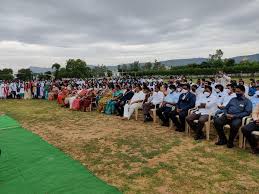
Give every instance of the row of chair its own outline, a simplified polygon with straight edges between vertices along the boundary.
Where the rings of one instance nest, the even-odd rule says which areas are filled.
[[[244,138],[241,128],[242,130],[242,127],[248,124],[252,121],[252,117],[251,116],[247,116],[242,119],[242,124],[238,132],[237,137],[239,137],[239,147],[245,149],[246,147],[246,141],[245,136]],[[208,120],[205,124],[204,126],[204,130],[206,134],[206,140],[210,141],[210,133],[213,121],[213,119],[212,115],[209,115],[209,119]],[[153,117],[153,122],[156,123],[157,123],[157,121],[156,108],[150,110]],[[186,126],[185,131],[186,135],[190,136],[191,134],[191,130],[189,126],[186,121],[185,126]],[[142,110],[137,108],[135,110],[135,118],[136,122],[138,120],[139,110]],[[199,109],[196,107],[192,109],[191,108],[188,112],[188,116]],[[224,128],[229,130],[230,129],[230,125],[225,125]],[[170,124],[169,127],[172,128],[173,126],[172,120],[170,120]],[[253,134],[259,136],[259,132],[254,132]],[[196,122],[198,122],[198,120],[193,121]]]

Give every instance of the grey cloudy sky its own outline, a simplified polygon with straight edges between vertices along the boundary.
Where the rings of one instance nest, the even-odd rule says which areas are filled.
[[[18,68],[32,66],[50,67],[55,61],[64,64],[68,58],[80,58],[86,60],[88,64],[116,64],[137,61],[148,61],[196,57],[206,57],[220,47],[224,52],[226,57],[249,54],[259,53],[259,0],[163,0],[64,0],[60,1],[54,0],[0,0],[0,68],[7,67]]]

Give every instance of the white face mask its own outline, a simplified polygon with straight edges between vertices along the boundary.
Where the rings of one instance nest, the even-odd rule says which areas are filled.
[[[217,88],[215,89],[216,93],[219,93],[221,91]]]
[[[184,94],[185,94],[189,91],[187,90],[183,89],[182,92]]]
[[[204,95],[207,97],[211,96],[210,95],[210,93],[208,92],[204,92]]]
[[[228,89],[226,89],[227,94],[230,94],[232,92]]]

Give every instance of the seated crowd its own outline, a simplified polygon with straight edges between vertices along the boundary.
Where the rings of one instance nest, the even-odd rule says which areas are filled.
[[[22,98],[26,99],[37,98],[55,100],[62,106],[73,110],[90,111],[94,108],[103,114],[120,116],[124,120],[130,120],[135,111],[135,117],[139,109],[143,109],[144,122],[153,122],[157,115],[163,126],[170,126],[170,123],[174,125],[176,131],[181,132],[187,131],[188,128],[194,131],[195,135],[195,140],[201,140],[205,138],[203,130],[207,122],[212,121],[218,136],[217,145],[227,145],[228,149],[234,147],[234,141],[237,135],[241,133],[249,143],[254,154],[259,154],[257,142],[259,127],[259,82],[252,79],[248,87],[241,78],[238,82],[223,74],[216,79],[212,78],[208,80],[204,79],[198,79],[197,83],[192,83],[192,80],[187,80],[184,76],[176,77],[170,77],[168,83],[164,83],[162,79],[154,78],[145,79],[143,78],[125,78],[77,80],[36,81],[26,82],[2,82],[0,85],[0,98]],[[230,129],[228,137],[226,136],[224,128],[228,125]]]

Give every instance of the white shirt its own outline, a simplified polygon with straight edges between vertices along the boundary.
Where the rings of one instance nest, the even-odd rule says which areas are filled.
[[[143,100],[145,99],[145,93],[144,95],[143,91],[142,91],[137,92],[139,93],[135,92],[131,100],[131,102],[133,102]]]
[[[219,105],[226,106],[232,98],[236,97],[236,94],[234,93],[230,94],[229,96],[229,94],[225,94],[222,99],[222,100]]]
[[[215,95],[211,95],[208,97],[204,96],[206,95],[201,95],[199,99],[196,102],[196,106],[199,106],[204,103],[205,105],[206,103],[206,107],[204,108],[200,108],[196,113],[196,114],[201,113],[201,115],[210,115],[208,114],[214,115],[217,109],[217,97]]]
[[[163,102],[164,96],[163,92],[159,91],[160,92],[154,92],[150,99],[151,103],[155,105],[159,104]]]

